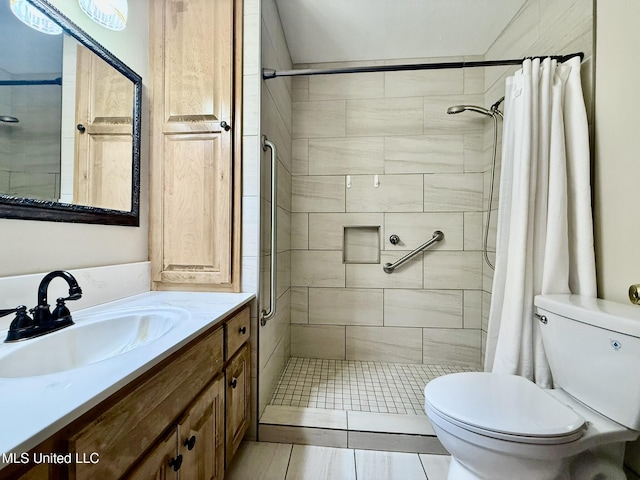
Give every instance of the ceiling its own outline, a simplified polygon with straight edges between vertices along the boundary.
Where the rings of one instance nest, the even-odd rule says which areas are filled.
[[[469,55],[483,55],[527,0],[276,0],[293,64],[344,61],[358,61]]]
[[[0,49],[0,74],[5,73],[13,75],[50,73],[59,74],[61,70],[62,35],[49,35],[41,33],[25,25],[13,15],[10,9],[8,0],[0,0],[0,33],[2,31],[3,45]]]

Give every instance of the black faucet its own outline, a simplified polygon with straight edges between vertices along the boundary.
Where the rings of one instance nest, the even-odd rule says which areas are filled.
[[[41,280],[38,290],[38,305],[29,311],[33,314],[33,319],[28,316],[25,305],[18,306],[14,309],[0,310],[0,317],[16,312],[16,316],[10,326],[5,342],[12,342],[36,337],[74,324],[69,310],[64,301],[80,299],[82,295],[82,291],[73,275],[65,271],[52,271]],[[50,311],[47,301],[47,293],[50,282],[57,277],[63,278],[69,286],[69,296],[58,298],[54,310]]]

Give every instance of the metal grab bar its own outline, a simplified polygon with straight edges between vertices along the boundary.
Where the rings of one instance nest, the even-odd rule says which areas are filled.
[[[270,261],[270,304],[268,310],[263,309],[261,313],[261,318],[260,322],[261,326],[265,326],[268,320],[274,317],[276,313],[277,264],[277,170],[277,149],[275,144],[262,135],[262,146],[263,152],[270,148],[271,154],[271,224],[270,247],[271,256]]]
[[[397,268],[416,255],[431,245],[444,239],[444,234],[442,231],[436,230],[433,234],[432,238],[412,251],[401,258],[392,264],[387,262],[383,267],[384,273],[391,274]]]

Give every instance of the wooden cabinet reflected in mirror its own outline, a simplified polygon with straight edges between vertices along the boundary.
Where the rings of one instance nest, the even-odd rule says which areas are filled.
[[[125,77],[83,46],[79,46],[78,51],[76,94],[76,134],[74,162],[73,203],[81,205],[127,211],[131,209],[131,195],[132,173],[131,166],[132,136],[133,84]]]
[[[44,0],[34,0],[34,4],[63,28],[63,35],[48,35],[34,30],[17,19],[10,10],[7,2],[0,2],[0,31],[6,32],[11,46],[0,50],[0,217],[138,226],[139,219],[139,179],[141,78]]]

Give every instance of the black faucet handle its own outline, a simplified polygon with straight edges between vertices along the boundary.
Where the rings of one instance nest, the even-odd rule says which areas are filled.
[[[56,302],[56,306],[51,313],[51,319],[55,321],[56,320],[64,318],[70,318],[71,314],[70,310],[66,307],[65,302],[66,299],[62,297],[59,297]]]
[[[27,315],[27,306],[21,305],[14,309],[0,311],[0,316],[4,316],[13,311],[17,314],[11,322],[7,336],[4,342],[13,342],[25,338],[25,334],[32,331],[34,328],[34,322],[32,318]]]
[[[27,308],[25,305],[21,305],[17,307],[12,309],[6,309],[0,310],[0,317],[2,317],[8,315],[12,313],[16,313],[20,312],[24,314],[26,314]]]

